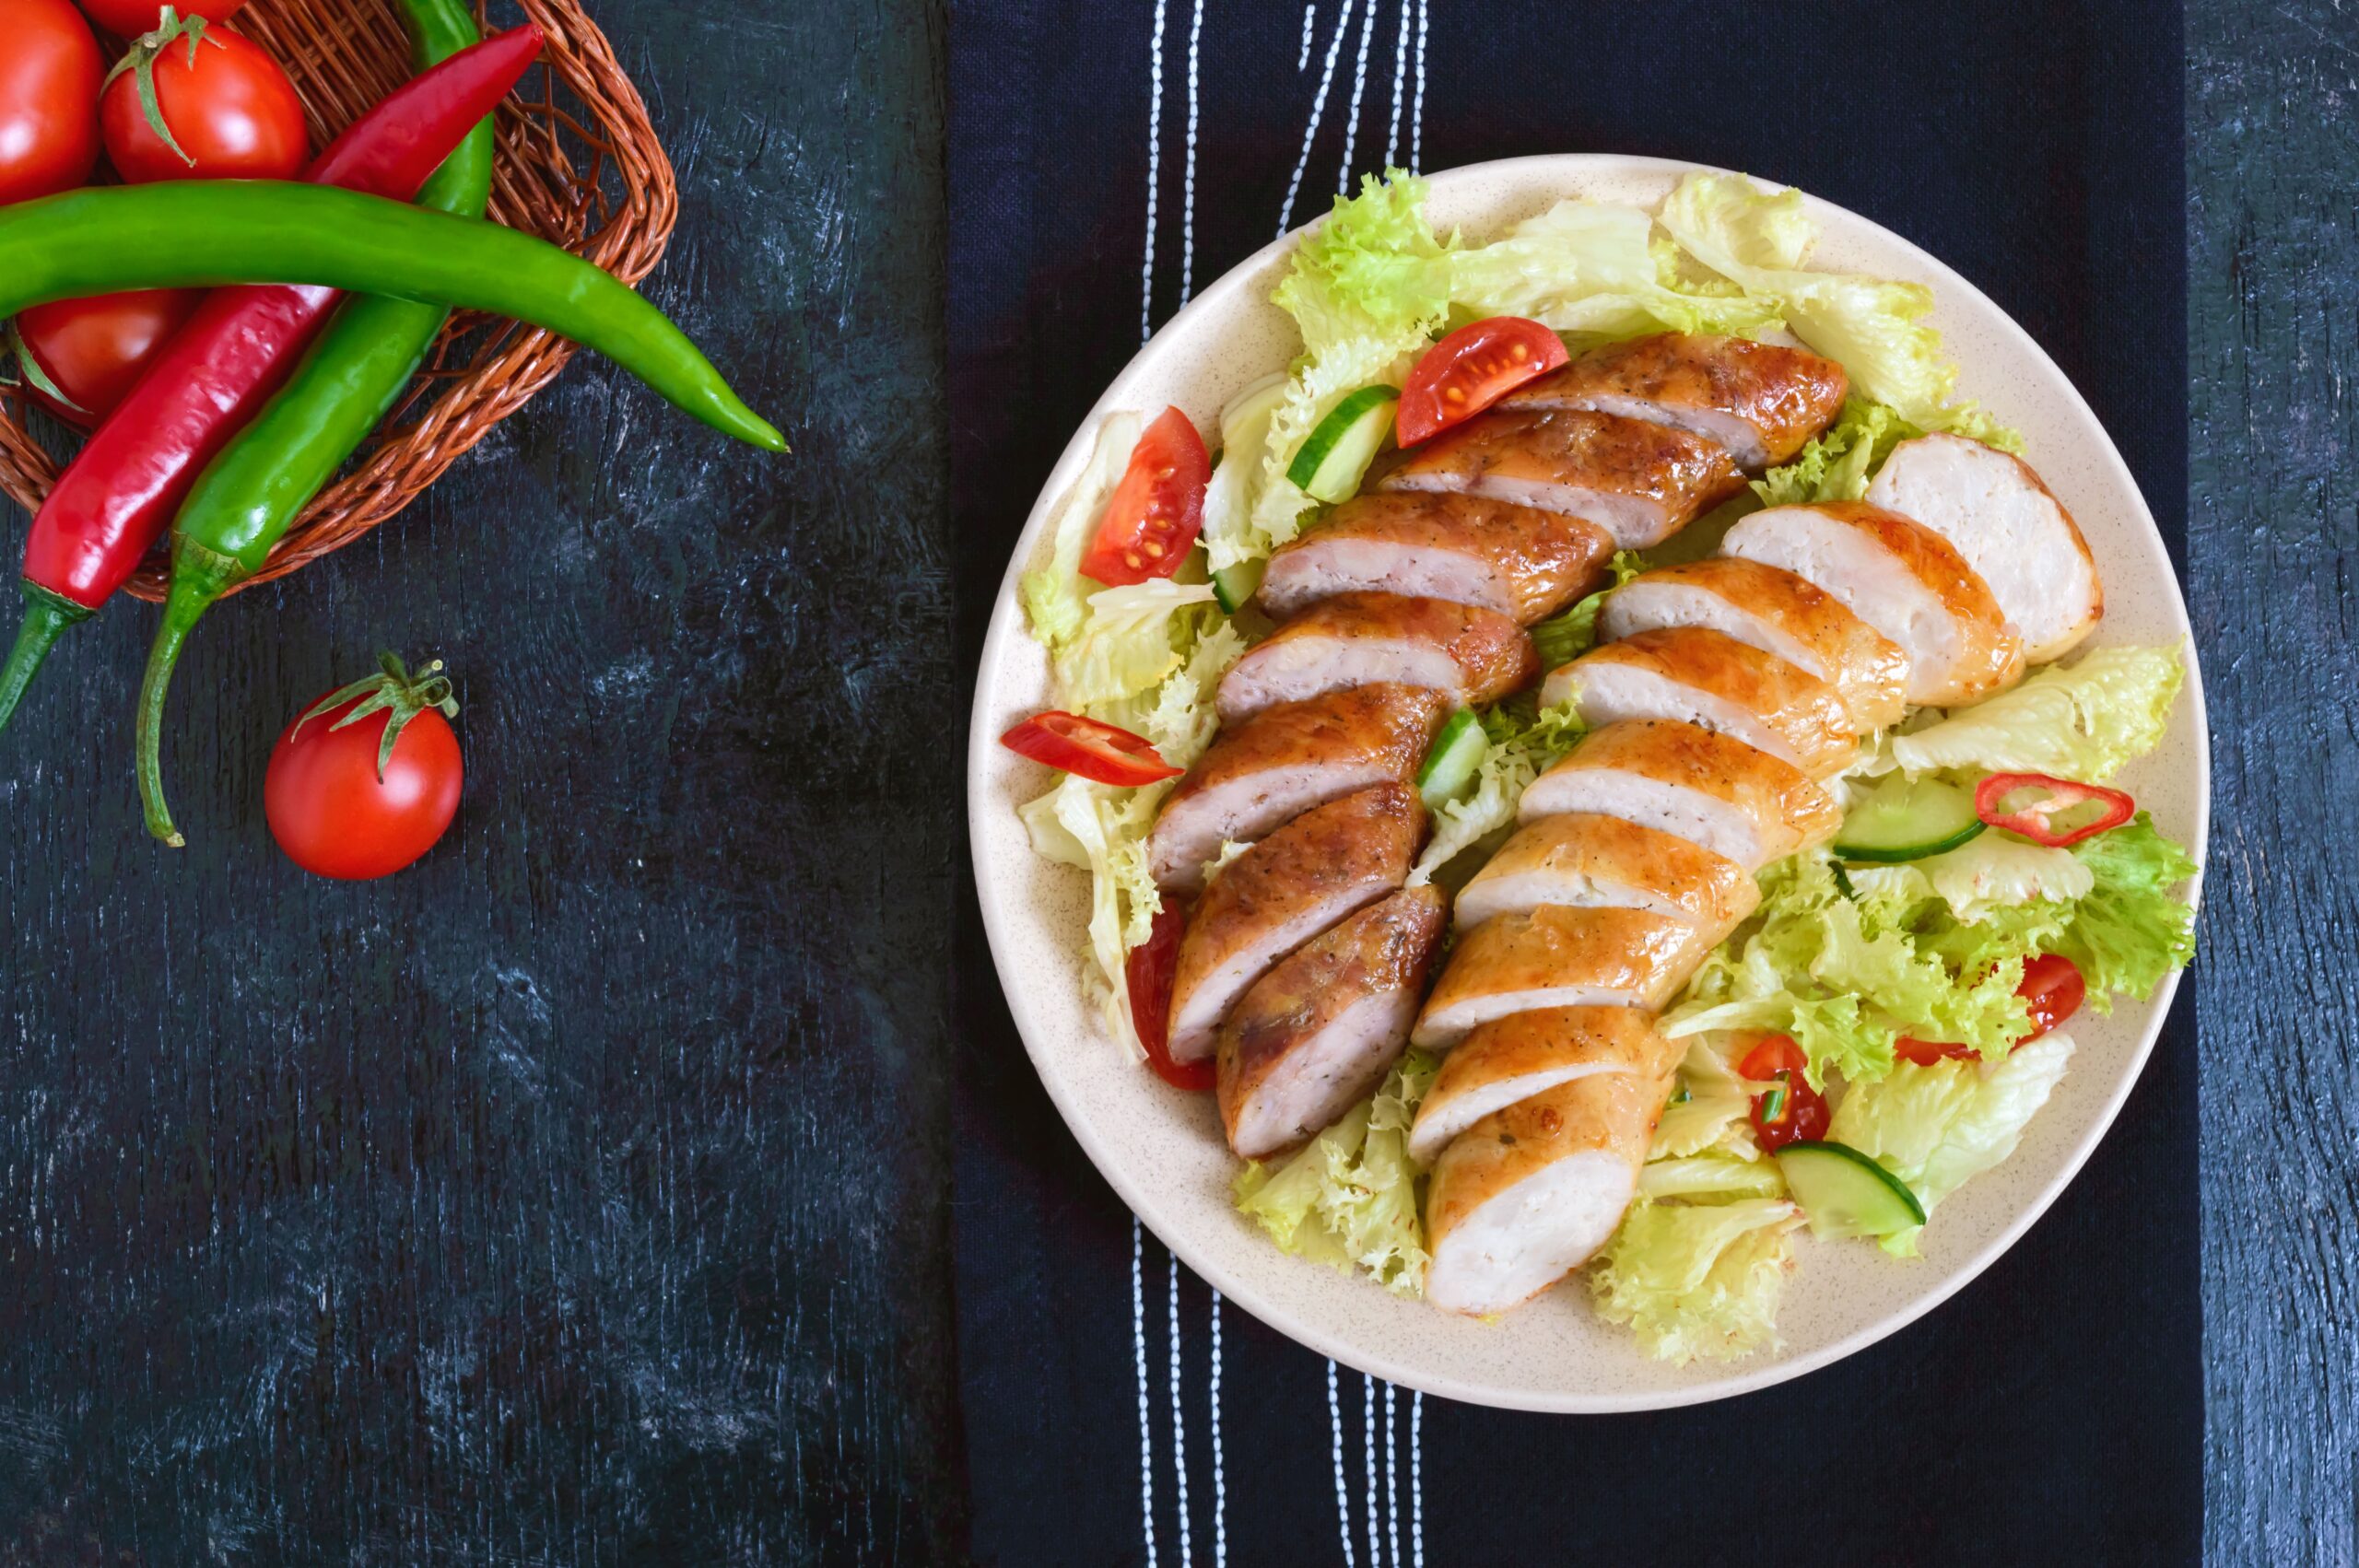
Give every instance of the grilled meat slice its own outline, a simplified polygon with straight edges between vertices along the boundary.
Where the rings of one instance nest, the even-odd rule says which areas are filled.
[[[1543,817],[1520,828],[1459,893],[1455,910],[1461,930],[1471,930],[1496,916],[1527,912],[1544,906],[1629,907],[1682,919],[1695,928],[1707,947],[1717,943],[1759,904],[1759,885],[1744,868],[1732,860],[1673,834],[1614,816],[1572,813]]]
[[[1277,702],[1300,700],[1343,687],[1386,682],[1432,688],[1459,707],[1488,703],[1525,685],[1540,673],[1530,639],[1513,620],[1499,612],[1441,600],[1356,591],[1320,600],[1255,646],[1230,667],[1218,687],[1217,707],[1222,723],[1234,723]]]
[[[1520,816],[1526,824],[1562,812],[1597,813],[1661,829],[1720,854],[1750,871],[1833,836],[1842,815],[1824,790],[1795,766],[1730,736],[1668,720],[1637,720],[1611,725],[1585,736],[1573,751],[1528,786],[1520,802]]]
[[[1421,1165],[1429,1165],[1448,1144],[1481,1118],[1572,1080],[1596,1073],[1636,1073],[1651,1077],[1669,1071],[1679,1052],[1658,1031],[1653,1015],[1637,1009],[1619,1007],[1564,1007],[1520,1012],[1480,1025],[1449,1053],[1420,1105],[1408,1141],[1409,1154]]]
[[[1787,462],[1837,416],[1848,391],[1848,379],[1840,365],[1802,349],[1742,339],[1697,334],[1664,333],[1598,347],[1504,398],[1496,406],[1510,409],[1582,409],[1652,421],[1706,437],[1723,445],[1738,466],[1752,471]]]
[[[1602,1005],[1658,1009],[1671,999],[1706,951],[1694,927],[1683,919],[1631,908],[1542,907],[1524,914],[1501,915],[1475,928],[1458,943],[1412,1035],[1420,1047],[1449,1047],[1480,1024],[1518,1012],[1541,1008]]]
[[[1614,547],[1605,530],[1581,520],[1470,495],[1369,491],[1337,507],[1320,525],[1277,550],[1270,559],[1256,599],[1262,611],[1280,620],[1320,600],[1344,591],[1370,591],[1438,599],[1490,609],[1529,626],[1592,590]]]
[[[1544,705],[1572,701],[1584,720],[1594,728],[1631,719],[1669,719],[1728,733],[1817,778],[1830,777],[1857,760],[1857,733],[1849,712],[1832,686],[1786,661],[1712,629],[1681,626],[1641,633],[1602,645],[1552,673],[1542,689]]]

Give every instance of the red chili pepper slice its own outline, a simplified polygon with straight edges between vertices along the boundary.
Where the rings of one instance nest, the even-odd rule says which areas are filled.
[[[2124,791],[2035,773],[1997,773],[1983,779],[1976,789],[1976,814],[1986,824],[2017,834],[2050,848],[2066,848],[2130,821],[2136,809],[2133,798]],[[2096,814],[2068,827],[2058,825],[2056,818],[2092,802],[2101,807]],[[2044,797],[2009,807],[2008,798],[2029,789],[2044,791]]]
[[[1168,901],[1157,911],[1149,940],[1131,951],[1126,965],[1126,981],[1134,1025],[1152,1071],[1173,1086],[1194,1093],[1214,1088],[1216,1071],[1213,1058],[1184,1063],[1175,1061],[1168,1050],[1168,1017],[1177,954],[1186,923],[1186,912]]]
[[[1067,712],[1050,709],[1024,721],[1004,733],[1000,743],[1020,755],[1093,781],[1118,787],[1134,787],[1178,776],[1182,770],[1168,764],[1148,740],[1121,728]]]

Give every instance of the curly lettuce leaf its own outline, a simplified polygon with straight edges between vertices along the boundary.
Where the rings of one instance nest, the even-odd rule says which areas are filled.
[[[1940,333],[1923,321],[1935,303],[1931,289],[1919,284],[1804,269],[1802,264],[1816,232],[1799,191],[1764,192],[1746,176],[1696,172],[1684,177],[1663,204],[1658,219],[1688,255],[1759,299],[1775,303],[1791,331],[1813,350],[1842,363],[1858,391],[1923,430],[1947,430],[1984,439],[2006,434],[1971,404],[1954,400],[1957,368],[1942,351]]]
[[[2044,902],[2075,903],[2093,889],[2095,876],[2087,863],[2066,849],[2046,847],[1997,832],[1985,832],[1962,847],[1893,870],[1917,872],[1958,920],[1971,925],[1982,921],[1995,909]]]
[[[1131,1010],[1126,981],[1128,951],[1146,940],[1162,902],[1148,864],[1146,839],[1169,783],[1127,790],[1066,775],[1053,790],[1017,808],[1039,855],[1090,872],[1093,885],[1084,981],[1109,1032],[1137,1058],[1144,1059]]]
[[[1433,834],[1408,877],[1409,885],[1423,885],[1466,849],[1514,825],[1522,792],[1540,773],[1564,755],[1587,730],[1568,702],[1525,718],[1509,707],[1496,707],[1481,715],[1488,743],[1471,792],[1442,804],[1433,814]]]
[[[1765,506],[1804,505],[1862,500],[1873,474],[1898,443],[1926,433],[1889,405],[1854,396],[1848,399],[1833,425],[1808,443],[1788,463],[1770,469],[1750,486]],[[1983,438],[2003,450],[2019,453],[2023,448],[2021,438],[2012,431],[1990,430]]]
[[[2074,961],[2087,981],[2090,1006],[2109,1012],[2114,991],[2142,1000],[2151,996],[2163,979],[2190,962],[2195,946],[2193,908],[2174,891],[2197,873],[2197,863],[2185,848],[2156,830],[2149,814],[2142,811],[2128,824],[2083,842],[2070,851],[2091,872],[2091,890],[2073,904],[2070,921],[2051,948]]]
[[[1678,1088],[1659,1120],[1649,1152],[1649,1160],[1661,1161],[1721,1152],[1740,1160],[1752,1160],[1757,1153],[1749,1118],[1750,1092],[1721,1048],[1708,1034],[1691,1037],[1678,1070]]]
[[[1837,1106],[1827,1136],[1877,1160],[1912,1189],[1927,1214],[1971,1177],[1996,1165],[2014,1152],[2023,1130],[2063,1076],[2075,1047],[2067,1035],[2052,1032],[1988,1063],[1946,1059],[1928,1065],[1903,1063],[1878,1082],[1851,1085]],[[1880,1245],[1895,1257],[1917,1257],[1920,1225],[1881,1238]]]
[[[1238,1209],[1262,1225],[1283,1250],[1346,1271],[1359,1270],[1399,1295],[1421,1296],[1427,1259],[1419,1211],[1419,1171],[1407,1154],[1407,1130],[1439,1067],[1438,1056],[1410,1050],[1394,1067],[1379,1091],[1278,1168],[1250,1161],[1234,1180],[1233,1192]]]
[[[1553,670],[1593,648],[1596,641],[1595,624],[1606,594],[1646,570],[1649,563],[1636,551],[1617,550],[1610,564],[1612,582],[1586,596],[1567,610],[1531,627],[1530,634],[1543,670]]]
[[[1909,774],[1943,769],[2036,772],[2084,782],[2100,782],[2160,743],[2186,673],[2177,647],[2108,646],[2092,649],[2073,664],[2047,666],[2010,691],[1909,733],[1891,736],[1887,749],[1892,763]]]
[[[1216,613],[1190,614],[1191,608],[1215,605],[1215,593],[1209,583],[1182,584],[1165,578],[1101,590],[1090,595],[1082,626],[1051,656],[1061,697],[1068,709],[1097,716],[1157,686],[1186,663],[1186,652]]]
[[[1773,1341],[1778,1306],[1791,1262],[1791,1235],[1802,1219],[1797,1205],[1780,1199],[1758,1198],[1704,1205],[1661,1203],[1641,1197],[1634,1202],[1620,1227],[1587,1271],[1597,1307],[1605,1319],[1632,1327],[1648,1354],[1674,1363],[1737,1357]]]
[[[1755,335],[1781,326],[1778,306],[1720,280],[1685,277],[1672,249],[1656,242],[1652,217],[1637,207],[1570,199],[1519,224],[1491,244],[1458,252],[1451,260],[1451,298],[1467,319],[1510,314],[1538,321],[1569,338],[1602,342],[1667,331]]]

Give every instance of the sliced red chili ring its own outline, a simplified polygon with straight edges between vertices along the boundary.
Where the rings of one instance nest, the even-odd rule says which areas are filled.
[[[1097,782],[1120,787],[1136,787],[1178,776],[1182,770],[1168,764],[1149,741],[1123,729],[1067,711],[1050,710],[1023,721],[1002,735],[1000,743],[1020,755]]]
[[[2127,823],[2135,814],[2135,801],[2125,791],[2035,773],[1996,773],[1981,780],[1975,793],[1976,813],[1985,823],[2052,848],[2065,848]],[[2099,808],[2094,814],[2079,817],[2068,826],[2058,819],[2090,804]],[[2010,798],[2031,789],[2045,792],[2042,798],[2011,805]]]

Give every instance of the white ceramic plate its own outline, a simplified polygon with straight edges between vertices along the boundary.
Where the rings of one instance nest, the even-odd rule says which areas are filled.
[[[1299,350],[1290,321],[1268,301],[1293,240],[1266,248],[1207,289],[1156,335],[1109,387],[1046,480],[1003,583],[980,670],[968,742],[968,806],[977,883],[992,953],[1017,1025],[1048,1091],[1096,1165],[1150,1229],[1203,1279],[1267,1324],[1340,1363],[1438,1396],[1522,1410],[1591,1412],[1655,1409],[1725,1398],[1799,1375],[1863,1348],[1930,1311],[1984,1270],[2039,1217],[2081,1168],[2123,1103],[2160,1031],[2175,981],[2151,1001],[2075,1019],[2073,1067],[2010,1160],[1945,1201],[1926,1235],[1921,1261],[1898,1263],[1862,1245],[1802,1242],[1779,1319],[1781,1345],[1736,1363],[1672,1366],[1646,1359],[1629,1332],[1595,1317],[1578,1279],[1493,1324],[1464,1320],[1280,1252],[1227,1199],[1234,1170],[1210,1099],[1168,1089],[1102,1034],[1082,994],[1079,964],[1088,898],[1086,875],[1035,858],[1015,808],[1047,787],[1050,775],[994,743],[1005,728],[1050,703],[1046,661],[1021,624],[1015,577],[1048,554],[1048,518],[1080,473],[1103,415],[1178,404],[1208,429],[1227,397]],[[2189,622],[2162,540],[2127,468],[2083,400],[2037,345],[1980,292],[1922,250],[1848,211],[1811,199],[1823,235],[1813,265],[1926,282],[1937,295],[1934,321],[1962,367],[1960,389],[2030,438],[2029,458],[2079,521],[2100,565],[2108,603],[2098,642],[2168,643],[2188,637]],[[1433,176],[1432,219],[1478,241],[1570,194],[1654,206],[1686,167],[1637,157],[1556,156],[1489,163]],[[2201,859],[2208,825],[2207,732],[2190,641],[2190,675],[2165,745],[2119,780]]]

